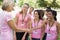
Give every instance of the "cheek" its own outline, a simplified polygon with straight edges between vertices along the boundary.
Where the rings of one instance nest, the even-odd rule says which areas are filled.
[[[46,17],[49,18],[52,16],[48,14],[47,13]]]
[[[40,16],[36,14],[36,18],[38,18]]]
[[[13,10],[13,7],[10,7],[10,10]]]

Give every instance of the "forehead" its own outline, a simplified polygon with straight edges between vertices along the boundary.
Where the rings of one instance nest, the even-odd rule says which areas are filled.
[[[37,10],[36,12],[35,10],[34,14],[38,14]]]
[[[44,12],[47,14],[52,14],[52,12],[51,11],[47,12],[48,11]]]
[[[28,5],[23,5],[23,7],[27,7],[28,9]]]

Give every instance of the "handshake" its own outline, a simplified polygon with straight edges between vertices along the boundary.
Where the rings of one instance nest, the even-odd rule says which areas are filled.
[[[29,33],[32,33],[33,29],[27,29],[25,30]]]
[[[33,33],[31,32],[40,28],[41,27],[34,27],[36,28],[26,29],[26,32],[31,33]]]

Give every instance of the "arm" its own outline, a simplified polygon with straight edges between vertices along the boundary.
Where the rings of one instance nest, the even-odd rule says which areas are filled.
[[[9,20],[8,23],[9,26],[14,30],[18,32],[22,31],[25,32],[29,32],[29,29],[25,29],[17,28],[17,27],[13,20]]]
[[[17,25],[18,21],[18,19],[17,15],[14,19],[14,21]]]
[[[45,27],[42,27],[41,30],[42,30],[42,34],[40,35],[42,35],[40,39],[41,40],[42,40],[45,33]]]
[[[28,24],[29,26],[30,31],[32,28],[32,21],[30,20]],[[29,33],[29,36],[30,40],[32,40],[31,35],[31,33]]]
[[[57,40],[58,40],[60,33],[60,23],[57,23],[57,31],[58,35],[57,36]]]
[[[16,32],[14,30],[14,40],[16,40]]]
[[[40,27],[45,27],[45,25],[47,21],[45,21],[47,20],[43,21],[41,25],[38,27],[32,28],[32,31],[35,30],[42,28]]]
[[[17,16],[13,19],[16,24],[18,23],[18,17]],[[16,40],[16,31],[14,31],[14,40]]]
[[[27,24],[29,29],[31,29],[31,20],[29,19]],[[26,31],[24,35],[22,38],[22,40],[24,40],[27,33]],[[31,40],[31,34],[29,32],[29,36],[30,40]]]
[[[25,39],[27,32],[25,32],[22,38],[22,40],[26,40]]]

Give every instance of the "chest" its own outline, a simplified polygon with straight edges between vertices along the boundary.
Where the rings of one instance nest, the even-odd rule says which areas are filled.
[[[26,15],[27,16],[19,15],[18,17],[18,21],[23,22],[28,22],[28,16]]]

